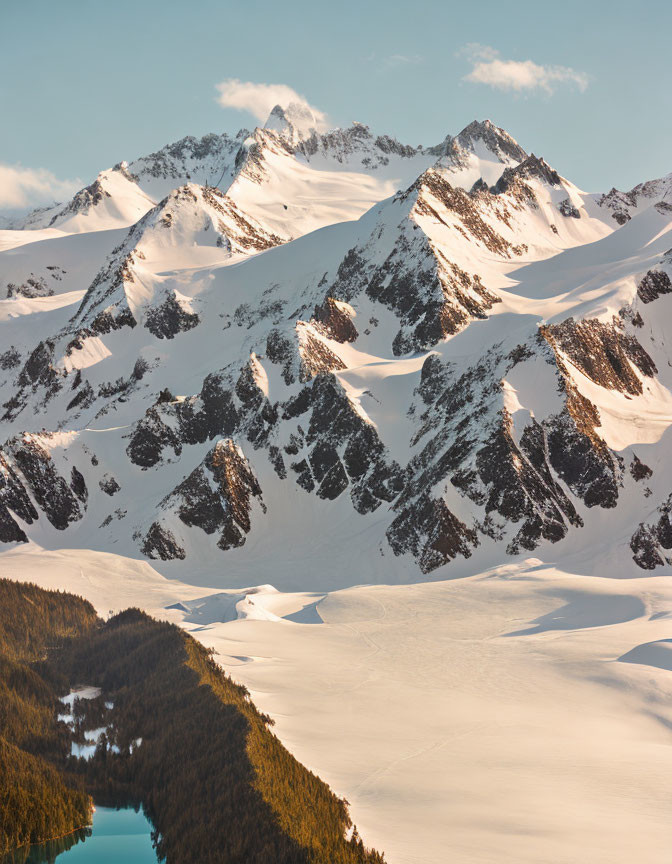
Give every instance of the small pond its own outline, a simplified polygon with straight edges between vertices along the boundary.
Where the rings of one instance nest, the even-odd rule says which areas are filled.
[[[20,849],[0,859],[3,864],[47,864],[55,861],[59,864],[156,864],[157,858],[151,842],[151,825],[142,812],[137,812],[131,808],[118,810],[97,806],[94,816],[92,828],[74,832],[59,840]]]

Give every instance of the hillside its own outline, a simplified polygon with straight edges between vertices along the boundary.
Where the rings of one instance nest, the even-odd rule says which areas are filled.
[[[0,583],[0,788],[3,794],[0,852],[61,838],[90,823],[92,798],[118,806],[142,805],[158,833],[158,853],[169,862],[238,860],[357,864],[380,864],[384,857],[365,848],[351,822],[346,803],[292,757],[268,728],[272,721],[254,708],[247,690],[227,677],[205,648],[174,625],[158,622],[135,609],[123,612],[103,624],[89,603],[64,592],[48,591],[2,579]],[[62,697],[84,681],[93,695],[71,701],[66,710]],[[90,754],[79,748],[93,736],[97,743]]]
[[[382,557],[387,580],[407,582],[469,557],[481,568],[499,556],[582,543],[596,510],[613,510],[608,533],[626,574],[666,565],[670,484],[664,437],[671,401],[666,346],[670,280],[668,180],[644,183],[630,193],[586,194],[492,123],[477,122],[432,148],[410,148],[360,125],[320,135],[296,128],[280,111],[254,133],[186,140],[107,172],[54,215],[29,218],[22,230],[3,231],[0,264],[2,355],[0,541],[57,547],[64,543],[161,561],[163,571],[176,576],[183,561],[203,577],[220,571],[224,559],[233,586],[248,566],[272,568],[291,549],[290,576],[273,577],[275,587],[318,588],[299,562],[317,536],[365,537],[366,581],[375,581]]]

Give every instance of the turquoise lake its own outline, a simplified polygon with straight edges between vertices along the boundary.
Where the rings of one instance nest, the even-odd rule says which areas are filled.
[[[92,829],[77,832],[59,840],[18,850],[2,859],[2,864],[44,864],[55,861],[59,864],[156,864],[157,858],[151,842],[151,825],[142,813],[129,809],[118,810],[97,806]]]

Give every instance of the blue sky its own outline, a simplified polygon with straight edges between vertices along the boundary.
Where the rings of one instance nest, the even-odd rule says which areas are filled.
[[[669,59],[672,4],[658,1],[566,0],[561,3],[522,0],[467,2],[376,0],[249,2],[108,0],[27,0],[3,4],[0,20],[0,206],[8,206],[11,184],[30,184],[33,174],[46,186],[65,180],[91,181],[100,169],[151,151],[183,136],[255,126],[252,114],[218,105],[216,84],[229,79],[291,87],[338,126],[358,120],[411,144],[430,144],[458,131],[473,119],[489,118],[507,129],[527,150],[543,156],[559,171],[589,191],[625,187],[672,171],[672,92]]]

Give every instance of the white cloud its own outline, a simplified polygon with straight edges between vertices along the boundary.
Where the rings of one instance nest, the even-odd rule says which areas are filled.
[[[417,65],[422,63],[424,59],[421,55],[412,55],[394,54],[385,59],[385,65],[392,67],[400,66]]]
[[[259,121],[265,122],[273,108],[277,105],[286,108],[292,105],[300,106],[308,111],[312,112],[317,130],[324,130],[327,126],[327,116],[321,111],[310,105],[306,99],[289,86],[282,84],[268,84],[248,82],[244,82],[234,78],[229,78],[217,84],[216,89],[220,92],[217,101],[221,106],[249,112]]]
[[[461,53],[468,55],[473,65],[471,72],[462,78],[471,83],[485,84],[495,89],[522,92],[542,91],[549,95],[553,93],[558,85],[567,84],[576,86],[582,93],[588,87],[588,77],[583,73],[568,67],[556,65],[540,65],[530,60],[518,61],[501,59],[499,52],[489,46],[484,46],[477,43],[469,43]]]
[[[11,165],[0,162],[0,208],[7,210],[17,210],[51,204],[56,201],[69,198],[83,185],[81,180],[61,180],[46,169],[30,169],[17,164]]]

